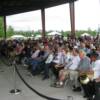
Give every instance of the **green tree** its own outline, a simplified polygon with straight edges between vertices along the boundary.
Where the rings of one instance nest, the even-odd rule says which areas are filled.
[[[35,31],[34,34],[34,36],[39,35],[40,35],[42,34],[38,31]]]
[[[4,28],[3,17],[0,17],[0,37],[4,37]]]
[[[12,36],[14,34],[14,30],[12,26],[9,26],[7,29],[7,37]]]

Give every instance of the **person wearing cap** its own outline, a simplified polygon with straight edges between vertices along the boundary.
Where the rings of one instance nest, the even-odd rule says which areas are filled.
[[[100,45],[96,46],[96,52],[98,53],[99,57],[98,57],[100,60]]]
[[[98,53],[94,52],[93,51],[90,55],[90,56],[92,63],[92,69],[94,73],[93,82],[91,83],[95,86],[91,87],[92,89],[94,87],[93,95],[95,95],[95,96],[94,100],[100,100],[100,58],[97,57],[99,56]]]
[[[90,55],[91,62],[91,66],[90,73],[93,73],[94,74],[87,84],[83,84],[81,83],[82,86],[85,94],[85,96],[87,99],[88,100],[100,100],[100,59],[98,59],[98,54],[96,52],[92,52]]]

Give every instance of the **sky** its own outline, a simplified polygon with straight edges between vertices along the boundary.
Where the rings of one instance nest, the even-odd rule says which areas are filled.
[[[75,2],[75,26],[76,30],[86,30],[90,28],[93,30],[97,30],[100,25],[100,0],[77,0],[79,1]],[[49,8],[45,10],[46,20],[46,29],[47,31],[51,30],[55,30],[62,31],[60,30],[66,31],[70,30],[70,17],[69,8],[69,4],[66,4],[62,5]],[[25,30],[23,31],[29,30],[33,30],[35,31],[40,30],[42,29],[41,20],[41,11],[40,10],[34,11],[33,11],[25,13],[18,14],[10,16],[7,16],[7,26],[11,25],[14,29],[15,30]]]

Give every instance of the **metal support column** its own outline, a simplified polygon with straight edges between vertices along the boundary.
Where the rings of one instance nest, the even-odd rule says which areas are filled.
[[[74,37],[75,37],[75,11],[74,2],[70,2],[69,6],[70,10],[70,16],[71,28],[71,36]]]
[[[16,95],[21,93],[21,90],[17,89],[16,86],[16,67],[15,69],[16,65],[16,58],[15,58],[12,64],[14,71],[13,72],[14,76],[13,74],[14,78],[14,89],[10,90],[11,95],[12,94],[15,94]]]
[[[43,7],[41,10],[41,14],[42,26],[42,38],[45,39],[45,9]]]

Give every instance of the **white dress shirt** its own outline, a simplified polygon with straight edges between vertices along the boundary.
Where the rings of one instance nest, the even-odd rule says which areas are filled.
[[[55,58],[54,58],[53,62],[59,64],[63,64],[63,56],[62,52],[59,52]]]
[[[32,55],[31,57],[34,59],[34,58],[38,57],[38,55],[40,51],[41,50],[36,50]]]
[[[78,67],[80,60],[79,54],[78,56],[73,56],[72,59],[72,63],[69,68],[71,70],[76,70]]]
[[[94,75],[94,79],[95,79],[100,77],[100,60],[96,60],[93,64],[92,68],[93,66]]]
[[[53,59],[54,55],[53,57],[53,54],[49,54],[49,55],[46,61],[44,62],[47,64],[51,63]]]

